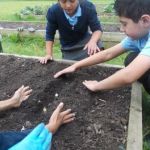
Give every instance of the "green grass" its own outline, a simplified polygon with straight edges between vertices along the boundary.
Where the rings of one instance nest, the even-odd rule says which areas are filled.
[[[32,56],[44,56],[45,54],[45,42],[44,38],[36,36],[27,36],[23,37],[15,34],[14,35],[8,36],[3,36],[2,47],[3,45],[4,52],[11,54],[27,55]],[[143,90],[143,129],[143,137],[147,136],[145,135],[150,135],[150,95],[149,95]],[[125,58],[127,54],[124,54],[112,60],[107,62],[108,63],[110,64],[123,65],[124,59]],[[58,41],[55,41],[54,48],[54,58],[60,59],[61,58],[60,45]],[[150,150],[150,143],[148,143],[145,141],[144,140],[143,149],[146,150]]]
[[[0,1],[0,10],[1,14],[0,16],[0,20],[18,21],[20,20],[19,18],[15,16],[15,13],[20,12],[21,9],[27,6],[32,6],[30,7],[37,5],[43,6],[48,5],[50,5],[55,2],[51,1],[19,1],[13,0],[15,1],[10,1],[4,0],[6,1]],[[29,18],[31,19],[27,19],[30,20],[36,20],[33,18]]]
[[[27,55],[32,56],[44,56],[45,54],[45,39],[39,36],[25,36],[23,37],[18,34],[15,34],[11,35],[3,36],[2,47],[3,45],[4,52],[11,54]],[[127,54],[124,54],[114,59],[107,62],[108,63],[110,64],[123,65],[123,61],[126,55]],[[61,54],[59,41],[55,41],[54,48],[54,58],[61,58]]]
[[[44,38],[36,36],[27,36],[23,37],[16,34],[8,36],[3,36],[2,47],[3,45],[3,50],[5,53],[14,54],[24,55],[33,56],[44,56],[45,54],[45,42]],[[54,47],[54,57],[57,58],[61,58],[61,54],[59,50],[60,49],[60,45],[58,41],[56,41]]]
[[[33,56],[44,56],[45,54],[45,42],[44,38],[39,37],[35,36],[27,37],[20,37],[17,35],[13,35],[9,36],[3,36],[3,40],[2,44],[3,46],[4,52],[12,54],[26,55]],[[56,0],[5,0],[0,0],[0,10],[1,14],[0,16],[0,20],[15,21],[22,21],[18,17],[14,15],[14,14],[18,12],[23,8],[27,6],[31,6],[40,5],[46,6],[44,5],[51,5],[51,4],[56,2]],[[143,137],[150,134],[150,97],[143,89]],[[91,0],[92,2],[96,4],[98,14],[100,14],[100,18],[101,22],[109,22],[114,23],[118,22],[118,18],[115,16],[106,16],[102,15],[103,9],[105,6],[115,1],[113,0]],[[112,60],[107,62],[107,63],[112,64],[123,65],[124,58],[128,54],[124,54]],[[60,45],[58,41],[56,41],[54,47],[54,58],[61,58]],[[45,20],[43,19],[38,19],[31,17],[23,20],[24,21],[32,21],[45,22]],[[144,150],[150,150],[150,143],[145,142],[144,140],[143,149]]]
[[[52,0],[35,1],[21,0],[0,0],[0,13],[1,11],[0,20],[3,21],[35,21],[45,21],[45,17],[44,17],[41,19],[31,16],[27,17],[26,19],[22,19],[16,15],[14,14],[21,12],[19,11],[27,6],[34,7],[35,5],[40,6],[48,6],[53,5],[51,4],[58,2],[55,0],[56,1]],[[101,13],[103,10],[104,6],[105,6],[113,2],[113,0],[100,0],[102,1],[96,0],[91,0],[94,4],[95,2],[97,8],[98,14],[102,14]],[[109,17],[105,16],[101,16],[101,21],[104,22],[116,22],[116,17],[114,16]]]

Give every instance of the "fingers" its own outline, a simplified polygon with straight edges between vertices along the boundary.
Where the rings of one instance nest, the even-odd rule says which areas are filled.
[[[86,82],[87,82],[89,81],[85,80],[82,82],[85,86]]]
[[[84,50],[87,49],[87,52],[89,56],[90,56],[100,51],[100,50],[96,43],[95,44],[91,44],[89,43],[85,45]]]
[[[20,100],[25,101],[27,98],[28,100],[28,98],[30,95],[32,91],[33,90],[28,87],[30,86],[25,86],[27,87],[23,87],[21,92],[22,96],[22,99]]]
[[[59,115],[59,114],[61,111],[64,105],[62,102],[61,102],[54,111],[52,115],[52,116],[57,115],[55,116]]]
[[[99,47],[97,45],[97,50],[96,48],[97,51],[95,52],[100,52],[101,51]]]
[[[50,55],[46,55],[46,56],[40,59],[39,60],[41,64],[47,64],[48,60],[53,60],[53,57]]]
[[[61,115],[63,117],[62,124],[68,123],[73,121],[75,118],[75,113],[70,113],[71,111],[71,109],[67,109],[67,110],[62,112]]]
[[[71,110],[72,109],[68,109],[62,112],[61,113],[61,114],[63,117],[69,114],[70,114]]]
[[[69,114],[65,116],[64,116],[63,120],[63,124],[66,123],[68,123],[74,120],[75,118],[75,113],[70,113],[72,114]]]
[[[71,122],[75,120],[75,117],[74,117],[67,119],[63,121],[63,124],[66,124]]]
[[[63,119],[63,120],[67,120],[71,118],[74,118],[75,117],[75,113],[71,113],[66,115],[65,115]]]
[[[89,52],[89,54],[90,56],[95,54],[100,51],[99,47],[97,46],[95,47],[94,47],[88,50]]]
[[[41,64],[46,64],[48,60],[46,59],[48,58],[41,58],[40,61]]]
[[[60,71],[54,75],[54,78],[57,78],[63,74],[63,73],[64,72]]]
[[[87,43],[83,49],[84,50],[86,50],[88,47]]]
[[[23,84],[18,90],[17,89],[15,93],[19,93],[23,90],[24,86]]]

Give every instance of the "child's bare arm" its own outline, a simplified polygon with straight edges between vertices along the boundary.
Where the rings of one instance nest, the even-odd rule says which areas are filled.
[[[0,101],[0,111],[6,110],[14,107],[19,107],[23,101],[27,100],[30,95],[32,91],[28,86],[24,87],[25,86],[21,86],[10,99],[6,100],[4,100]]]
[[[150,57],[148,56],[140,55],[134,60],[125,68],[117,72],[111,76],[99,82],[95,81],[84,81],[83,83],[89,90],[94,91],[103,90],[107,90],[121,87],[125,85],[131,84],[132,83],[141,77],[146,71],[150,69]]]
[[[124,50],[121,45],[122,44],[117,44],[117,45],[111,48],[107,49],[103,51],[101,51],[92,56],[78,62],[69,67],[62,70],[58,72],[54,75],[54,78],[58,78],[60,76],[64,74],[71,73],[77,70],[78,69],[89,66],[101,63],[112,59],[113,58],[114,58],[122,54],[123,52],[124,54]]]

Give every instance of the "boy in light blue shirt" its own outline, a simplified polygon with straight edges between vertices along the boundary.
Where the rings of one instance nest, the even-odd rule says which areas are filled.
[[[119,17],[119,19],[121,23],[121,31],[125,33],[127,36],[123,41],[115,46],[104,51],[99,52],[96,54],[88,58],[78,62],[67,68],[55,74],[54,77],[56,78],[64,74],[73,72],[83,67],[90,66],[92,65],[101,63],[112,59],[128,51],[133,51],[126,57],[125,61],[125,65],[126,67],[118,71],[114,74],[107,78],[101,81],[84,81],[83,83],[89,90],[94,91],[99,91],[112,89],[121,87],[132,83],[137,80],[141,82],[143,85],[146,91],[150,94],[150,0],[116,0],[114,6],[116,13]]]

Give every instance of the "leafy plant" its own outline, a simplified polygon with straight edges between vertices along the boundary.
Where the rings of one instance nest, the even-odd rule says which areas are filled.
[[[27,6],[20,11],[20,15],[45,15],[47,11],[49,6],[35,6],[33,7]]]
[[[104,6],[104,11],[102,12],[109,13],[114,13],[114,9],[113,6],[114,8],[114,3],[110,3],[110,4],[105,7]]]
[[[34,8],[33,8],[29,6],[28,6],[24,8],[19,12],[24,15],[29,15],[33,13]]]
[[[44,11],[42,7],[40,6],[35,6],[33,10],[35,11],[33,11],[35,15],[44,15]]]

